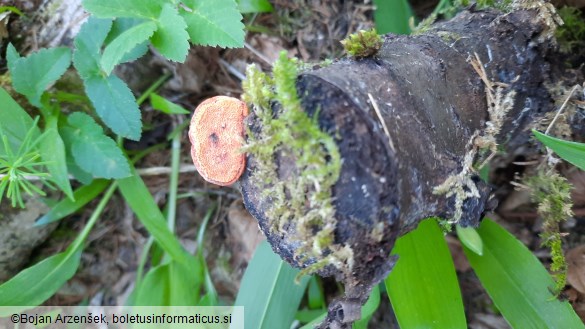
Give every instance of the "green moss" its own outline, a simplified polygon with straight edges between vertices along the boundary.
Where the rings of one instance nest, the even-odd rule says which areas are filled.
[[[341,42],[344,48],[348,55],[358,58],[369,57],[375,55],[380,49],[383,43],[382,38],[374,28],[369,30],[362,30],[358,32],[352,34],[343,40]]]
[[[290,240],[301,244],[297,251],[296,258],[300,265],[308,266],[305,272],[313,272],[328,264],[348,263],[344,258],[346,253],[335,253],[342,247],[334,245],[334,230],[336,225],[335,210],[332,201],[331,189],[338,179],[341,168],[341,157],[333,137],[320,130],[316,115],[310,118],[303,110],[296,89],[296,80],[300,63],[295,59],[289,59],[283,51],[273,67],[272,77],[262,72],[254,65],[247,67],[247,78],[243,83],[244,94],[243,100],[253,105],[253,111],[258,120],[259,131],[248,131],[248,140],[244,150],[256,159],[256,167],[251,177],[253,183],[263,190],[262,197],[269,198],[271,204],[266,211],[271,231],[275,233],[287,233]],[[294,161],[293,172],[278,175],[277,155],[288,161]]]
[[[557,12],[564,22],[564,25],[558,27],[555,33],[555,36],[559,44],[561,52],[569,54],[576,52],[582,53],[582,50],[585,46],[585,18],[579,9],[572,7],[563,7],[557,11]]]
[[[559,229],[559,224],[572,216],[572,203],[570,195],[571,185],[565,178],[556,173],[549,173],[542,171],[536,175],[528,178],[524,182],[531,190],[532,200],[538,204],[537,212],[543,220],[543,230],[540,236],[542,241],[542,245],[550,248],[552,261],[550,270],[555,281],[554,293],[559,294],[566,284],[567,265],[563,252],[561,235]]]

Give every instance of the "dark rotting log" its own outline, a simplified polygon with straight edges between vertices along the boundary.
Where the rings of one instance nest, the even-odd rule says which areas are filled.
[[[553,108],[553,101],[545,86],[550,77],[550,66],[546,58],[554,49],[553,39],[547,37],[550,27],[537,9],[514,11],[505,15],[496,11],[464,11],[450,21],[434,25],[424,34],[413,36],[386,35],[383,46],[375,56],[358,60],[347,59],[301,74],[298,79],[297,88],[304,110],[310,115],[317,113],[321,129],[334,136],[343,160],[340,177],[332,191],[336,220],[335,243],[352,246],[354,262],[350,271],[341,271],[333,265],[325,267],[316,272],[324,276],[333,276],[345,283],[346,297],[330,305],[329,317],[321,327],[345,328],[359,316],[359,308],[365,301],[373,285],[379,283],[389,272],[396,261],[389,254],[397,237],[415,228],[421,219],[433,216],[452,218],[456,211],[455,198],[433,193],[435,187],[441,184],[450,176],[461,172],[474,135],[484,130],[489,117],[485,85],[470,63],[470,59],[478,55],[490,81],[506,84],[508,90],[515,91],[514,106],[505,116],[503,127],[495,139],[510,149],[527,143],[529,123]],[[250,180],[259,161],[250,155],[241,185],[246,207],[257,220],[276,253],[294,266],[301,266],[294,254],[298,246],[292,227],[287,233],[272,231],[266,212],[272,201]],[[490,187],[473,174],[469,174],[480,195],[464,200],[460,225],[477,226],[490,198]],[[294,173],[294,162],[285,155],[275,154],[279,175]],[[256,123],[252,117],[249,121],[252,131]],[[388,128],[389,136],[384,132],[384,125]]]

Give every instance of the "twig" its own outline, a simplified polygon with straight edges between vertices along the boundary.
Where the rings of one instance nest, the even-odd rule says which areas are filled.
[[[385,122],[382,117],[381,113],[376,102],[373,97],[369,92],[368,96],[378,118],[389,141],[390,146],[393,152],[396,152],[389,130]]]
[[[255,55],[269,65],[272,66],[270,59],[258,51],[249,44],[246,41],[244,44],[245,48],[252,52]]]
[[[575,91],[577,89],[578,85],[575,85],[570,92],[566,98],[562,105],[559,109],[555,115],[555,116],[547,128],[544,134],[547,135],[554,124],[566,106],[569,100]]]
[[[219,61],[219,63],[225,67],[229,73],[230,73],[242,81],[245,79],[245,75],[236,69],[236,68],[226,61],[220,58]]]

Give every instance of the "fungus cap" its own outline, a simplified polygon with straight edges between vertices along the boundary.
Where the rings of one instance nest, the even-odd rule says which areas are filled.
[[[230,185],[237,181],[244,171],[246,162],[245,154],[241,152],[244,140],[244,119],[248,114],[248,108],[244,102],[236,98],[224,96],[215,96],[204,101],[196,108],[191,121],[189,131],[189,137],[191,144],[191,155],[194,163],[199,173],[206,181],[223,186]]]

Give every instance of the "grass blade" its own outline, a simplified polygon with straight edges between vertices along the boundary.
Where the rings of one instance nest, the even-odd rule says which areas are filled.
[[[175,235],[171,233],[166,224],[166,220],[154,200],[140,176],[136,172],[134,168],[132,168],[133,175],[127,178],[118,180],[120,190],[124,198],[136,215],[140,221],[154,238],[155,240],[173,259],[186,264],[191,259],[182,247]]]
[[[546,146],[550,148],[562,158],[567,161],[581,169],[585,171],[585,143],[580,143],[562,140],[541,133],[535,130],[533,130],[535,137]]]
[[[417,229],[398,239],[395,247],[392,252],[400,257],[396,265],[385,281],[387,291],[397,318],[401,328],[432,328],[436,329],[445,328],[451,329],[458,328],[467,328],[462,299],[452,259],[443,235],[435,219],[428,219],[421,222]]]
[[[245,328],[267,329],[272,328],[289,328],[294,318],[310,277],[301,277],[300,284],[295,283],[295,278],[300,270],[293,269],[290,265],[279,258],[272,250],[268,242],[264,241],[258,247],[243,277],[235,304],[237,306],[244,306],[246,311],[245,322]]]
[[[376,9],[374,13],[374,19],[377,31],[381,34],[389,33],[404,34],[410,34],[409,18],[413,16],[412,10],[409,4],[408,0],[374,0],[374,2]]]
[[[68,198],[66,198],[57,203],[48,213],[41,217],[36,221],[35,226],[45,225],[46,224],[57,221],[75,212],[80,209],[100,194],[109,185],[109,181],[105,180],[94,180],[91,184],[81,187],[73,192],[73,194],[75,201]]]
[[[477,230],[483,241],[483,256],[478,255],[465,247],[464,251],[472,267],[495,304],[511,326],[515,328],[571,328],[576,329],[585,327],[568,302],[562,302],[555,298],[549,289],[555,285],[551,277],[544,267],[532,253],[517,239],[504,229],[491,220],[485,219]]]
[[[379,287],[377,284],[372,290],[368,299],[366,303],[362,306],[361,315],[361,319],[357,321],[353,324],[353,329],[368,329],[368,324],[371,318],[374,313],[378,308],[380,303],[380,292]]]

